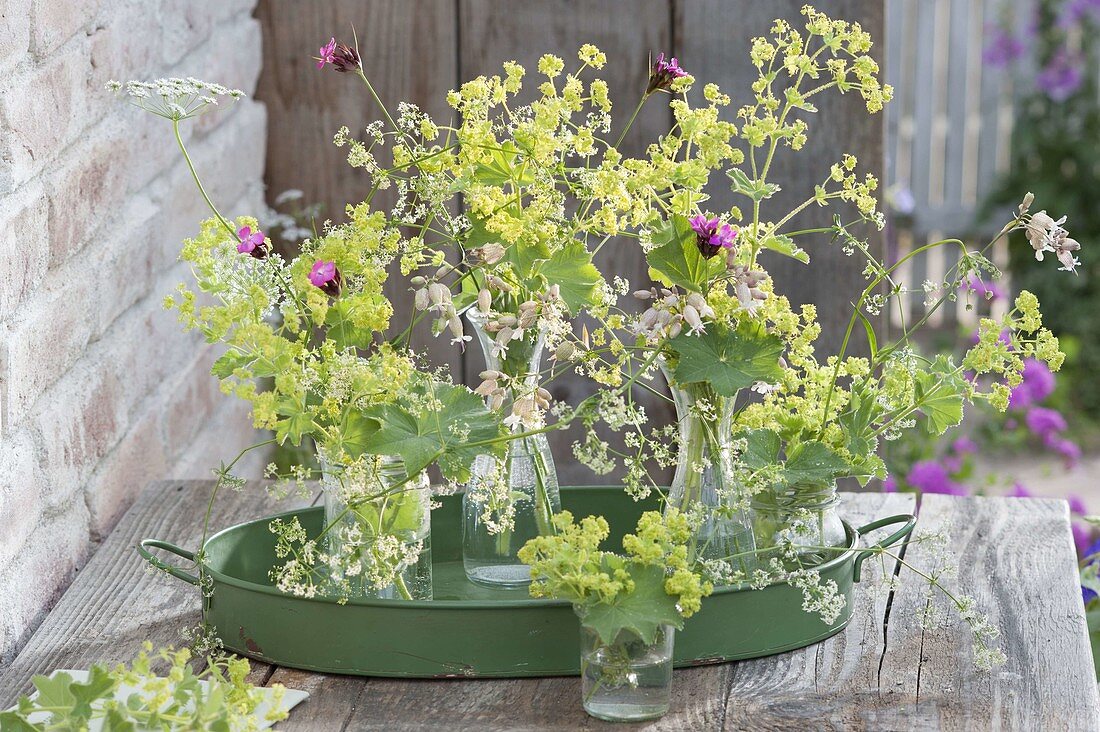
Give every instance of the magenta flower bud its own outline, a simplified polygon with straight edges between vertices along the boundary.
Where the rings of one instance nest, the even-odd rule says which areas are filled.
[[[658,91],[670,91],[672,83],[677,79],[688,75],[679,65],[676,56],[667,61],[663,52],[658,55],[652,67],[646,92],[648,94]]]
[[[267,247],[264,233],[259,230],[253,232],[249,226],[244,226],[238,230],[237,234],[239,241],[237,247],[237,251],[241,253],[246,253],[258,259],[264,259],[267,255]]]
[[[317,69],[322,69],[326,63],[335,63],[335,58],[336,42],[333,36],[329,42],[319,49],[319,54],[316,58],[317,62]]]
[[[338,269],[333,261],[317,260],[308,275],[309,282],[332,297],[338,297],[342,286],[342,276]]]
[[[691,227],[697,236],[697,245],[701,254],[708,259],[718,254],[722,249],[733,250],[738,232],[728,224],[723,224],[717,217],[710,219],[700,213],[689,220]]]
[[[356,51],[345,44],[337,43],[333,36],[330,41],[319,49],[319,55],[315,58],[317,62],[317,69],[322,69],[326,64],[330,64],[339,72],[347,72],[361,67],[360,57]]]

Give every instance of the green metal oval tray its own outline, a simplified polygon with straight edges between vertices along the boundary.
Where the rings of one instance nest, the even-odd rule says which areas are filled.
[[[211,537],[207,542],[206,571],[213,581],[213,592],[203,599],[203,618],[214,627],[227,648],[251,658],[285,666],[323,672],[392,677],[510,677],[579,674],[578,620],[567,602],[529,598],[526,590],[491,590],[466,581],[461,560],[461,496],[447,496],[432,514],[433,600],[425,601],[305,599],[284,594],[273,587],[267,575],[275,562],[274,537],[268,529],[269,517],[234,526]],[[687,620],[675,643],[675,665],[688,666],[769,655],[810,645],[839,632],[849,620],[853,582],[858,581],[861,563],[872,551],[859,548],[860,535],[895,523],[902,526],[880,544],[885,546],[902,540],[913,528],[915,517],[899,514],[854,529],[846,524],[849,542],[843,553],[819,567],[823,579],[833,579],[847,600],[845,612],[831,626],[803,610],[801,592],[781,583],[759,590],[737,587],[718,587],[699,613]],[[606,515],[613,530],[608,544],[618,549],[622,533],[634,526],[642,511],[657,508],[656,500],[634,502],[618,487],[562,488],[563,506],[579,517],[592,514]],[[194,562],[194,553],[160,540],[143,540],[137,550],[152,564],[187,582],[198,584],[196,575],[152,556],[148,549],[160,548]],[[320,533],[324,516],[321,507],[292,511],[311,534]]]

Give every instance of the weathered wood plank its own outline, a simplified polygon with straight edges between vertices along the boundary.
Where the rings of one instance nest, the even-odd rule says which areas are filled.
[[[456,83],[457,32],[454,0],[335,0],[323,3],[302,3],[295,0],[261,0],[256,11],[264,31],[264,62],[255,95],[268,106],[269,120],[265,182],[272,196],[294,187],[304,192],[304,202],[323,204],[322,220],[345,221],[345,204],[362,202],[371,188],[368,174],[347,164],[346,149],[332,145],[333,134],[344,124],[358,137],[366,125],[384,116],[360,80],[352,75],[317,69],[311,57],[332,36],[351,45],[353,33],[357,34],[366,72],[384,104],[395,114],[399,101],[413,102],[442,123],[449,123],[453,111],[446,104],[445,95]],[[413,347],[426,353],[432,364],[449,366],[456,381],[463,380],[460,352],[441,338],[433,338],[426,325],[414,332]],[[405,327],[412,300],[406,278],[398,277],[395,265],[384,292],[395,305],[394,329]],[[381,192],[374,200],[376,210],[389,211],[395,200],[392,190]]]
[[[747,55],[752,37],[766,35],[774,18],[783,18],[796,27],[804,27],[805,19],[799,14],[804,0],[774,0],[770,2],[731,2],[727,0],[677,0],[681,45],[677,50],[683,66],[700,81],[715,82],[733,98],[732,110],[752,99],[750,85],[757,75]],[[781,146],[772,165],[769,181],[778,183],[783,189],[761,207],[764,220],[776,220],[812,195],[814,185],[826,179],[830,166],[845,153],[855,154],[863,169],[883,179],[883,115],[868,115],[861,99],[856,94],[841,95],[832,90],[813,99],[820,112],[803,116],[809,125],[807,145],[796,154]],[[818,344],[820,353],[837,353],[851,312],[850,304],[866,285],[861,273],[866,263],[858,257],[846,257],[838,246],[829,246],[827,235],[799,242],[810,253],[813,269],[779,255],[768,255],[763,261],[775,280],[777,291],[787,295],[794,304],[817,303],[823,332]],[[816,5],[835,18],[859,22],[876,42],[871,54],[882,66],[884,45],[883,0],[838,0]],[[834,208],[809,207],[791,222],[793,229],[829,226]],[[717,212],[735,202],[726,185],[714,185],[709,206]],[[881,254],[884,239],[879,232],[865,231],[874,253]]]
[[[939,592],[930,599],[934,611],[944,614],[947,622],[933,631],[920,628],[920,616],[929,601],[922,583],[908,578],[894,597],[880,677],[891,682],[896,695],[890,709],[878,718],[880,724],[892,729],[932,728],[950,730],[989,729],[1100,729],[1100,705],[1078,581],[1066,502],[1060,500],[1000,498],[958,498],[930,495],[923,498],[918,532],[948,531],[959,571],[952,590],[975,598],[978,609],[989,614],[1002,633],[999,643],[1009,657],[1006,666],[986,674],[973,667],[970,630]],[[904,560],[926,573],[943,560],[924,543],[913,543]]]
[[[506,0],[459,0],[460,76],[464,80],[483,74],[500,74],[503,61],[515,60],[528,70],[520,100],[529,101],[537,97],[535,90],[540,82],[536,63],[543,53],[554,53],[566,60],[566,69],[576,69],[576,52],[583,43],[593,43],[607,54],[608,65],[592,74],[607,81],[614,104],[615,129],[622,129],[646,87],[650,58],[673,49],[670,0],[636,0],[630,3],[629,17],[624,18],[623,4],[614,0],[556,0],[521,4]],[[640,286],[650,281],[642,253],[634,239],[618,238],[603,246],[596,263],[607,276],[618,275]],[[670,130],[672,119],[667,97],[659,95],[649,101],[636,120],[621,149],[628,155],[642,155],[647,145]],[[579,427],[549,434],[562,485],[621,483],[620,473],[597,476],[571,458],[573,442],[583,436]],[[566,373],[548,387],[556,400],[575,405],[598,387],[581,375]],[[662,423],[673,418],[672,405],[639,389],[634,396],[652,418]],[[467,350],[465,371],[470,379],[483,368],[481,355],[473,348]],[[608,435],[612,446],[622,448],[618,436]]]
[[[162,481],[149,486],[104,541],[14,661],[0,673],[0,710],[10,705],[18,695],[30,689],[31,676],[61,668],[85,668],[95,662],[119,663],[133,658],[147,639],[156,646],[172,644],[178,647],[186,644],[179,633],[200,623],[198,589],[152,568],[133,550],[140,538],[158,538],[192,550],[199,544],[212,481]],[[225,492],[216,503],[212,531],[303,504],[292,499],[276,503],[259,484],[251,484],[239,493]],[[261,683],[270,666],[254,663],[253,680]]]
[[[838,729],[874,728],[875,709],[882,694],[889,694],[890,679],[879,676],[879,662],[885,649],[884,621],[889,611],[889,596],[883,587],[883,576],[895,574],[897,561],[881,555],[878,562],[873,557],[864,563],[861,581],[853,594],[852,618],[843,632],[819,644],[799,651],[733,664],[731,684],[726,703],[725,728],[741,730]],[[915,498],[907,494],[845,494],[841,513],[855,527],[889,515],[913,513]],[[869,541],[873,542],[882,536],[875,534]],[[883,529],[883,536],[894,529]]]

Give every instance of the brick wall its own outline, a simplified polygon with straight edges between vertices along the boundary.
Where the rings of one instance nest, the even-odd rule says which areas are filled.
[[[102,89],[107,80],[191,75],[253,92],[261,60],[260,26],[251,16],[254,0],[3,0],[0,4],[0,664],[10,659],[104,534],[148,481],[170,477],[209,477],[209,470],[255,440],[242,406],[221,395],[208,369],[215,353],[193,334],[183,334],[160,301],[187,272],[175,259],[180,241],[195,232],[206,211],[174,144],[169,122],[132,108]],[[187,123],[185,139],[212,196],[226,213],[259,213],[266,121],[263,105],[248,99]],[[255,473],[263,456],[252,461],[245,473]]]

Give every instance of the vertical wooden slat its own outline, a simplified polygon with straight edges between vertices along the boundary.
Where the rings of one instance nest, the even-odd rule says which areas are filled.
[[[502,62],[514,59],[528,70],[521,99],[531,100],[538,83],[537,61],[543,53],[553,53],[565,59],[567,69],[576,68],[576,51],[583,43],[593,43],[607,54],[608,65],[594,74],[608,82],[616,126],[623,126],[644,90],[648,76],[649,59],[661,51],[672,52],[671,6],[669,0],[640,0],[630,4],[629,13],[624,13],[624,4],[610,0],[557,0],[519,4],[506,0],[459,0],[460,46],[460,77],[465,80],[481,74],[500,74]],[[636,283],[648,281],[643,256],[635,241],[623,238],[605,244],[596,263],[608,277],[618,275]],[[670,127],[671,115],[664,96],[652,99],[639,115],[622,147],[627,155],[638,155]],[[618,482],[619,475],[595,476],[572,458],[571,444],[582,435],[577,428],[549,434],[562,484]],[[550,386],[555,399],[574,405],[593,392],[597,386],[578,374],[565,374]],[[636,397],[655,425],[668,422],[672,412],[666,402],[639,392]],[[476,374],[482,367],[481,354],[468,349],[466,372]]]
[[[324,3],[303,3],[292,0],[261,0],[256,13],[264,28],[264,62],[256,96],[267,104],[269,117],[266,183],[272,198],[284,189],[301,188],[305,201],[323,204],[322,218],[343,221],[345,204],[361,202],[371,187],[366,172],[349,167],[345,150],[332,145],[333,133],[344,124],[355,134],[383,115],[359,80],[352,75],[317,69],[311,57],[333,35],[349,45],[356,34],[367,74],[386,106],[393,111],[399,101],[411,101],[441,121],[451,119],[444,94],[456,84],[455,62],[457,47],[454,0],[334,0]],[[442,338],[432,338],[425,328],[418,331],[413,347],[425,351],[432,364],[449,366],[456,379],[461,381],[460,354]],[[385,292],[395,304],[394,328],[404,328],[411,298],[406,280],[392,275]],[[392,196],[380,195],[375,200],[384,211],[393,204]]]
[[[768,179],[779,184],[783,191],[764,203],[762,217],[774,220],[812,195],[813,185],[827,178],[829,166],[847,152],[857,155],[863,169],[883,178],[883,116],[869,115],[857,94],[841,95],[831,91],[813,98],[820,112],[805,116],[809,125],[808,142],[797,154],[780,147]],[[681,0],[685,44],[680,54],[683,65],[699,79],[716,82],[734,98],[734,107],[751,99],[750,83],[757,77],[747,52],[752,37],[766,34],[774,18],[784,18],[796,26],[803,26],[802,0],[784,0],[770,3],[732,2],[726,0]],[[830,246],[826,237],[801,242],[812,258],[812,267],[775,255],[764,262],[774,278],[778,290],[789,296],[794,304],[816,302],[824,332],[819,342],[819,353],[836,353],[851,313],[850,305],[865,285],[860,258],[844,256],[839,246]],[[833,17],[860,22],[876,41],[872,54],[883,65],[884,41],[883,0],[844,0],[819,6]],[[830,225],[834,208],[809,207],[793,224],[796,229]],[[710,207],[719,210],[733,202],[731,194],[720,186]],[[877,232],[867,232],[876,255],[882,252],[882,236]]]

